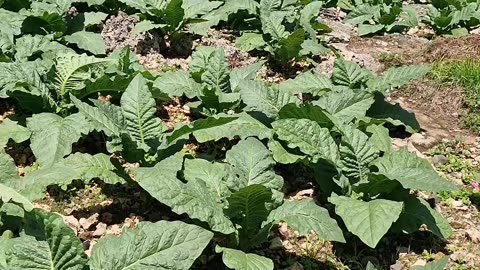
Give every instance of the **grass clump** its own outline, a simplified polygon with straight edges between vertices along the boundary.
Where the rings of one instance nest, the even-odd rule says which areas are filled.
[[[431,73],[434,78],[440,82],[454,84],[462,88],[464,93],[464,102],[468,110],[462,115],[465,127],[475,130],[480,131],[480,60],[465,59],[464,60],[460,60],[444,62],[438,62],[434,64]]]

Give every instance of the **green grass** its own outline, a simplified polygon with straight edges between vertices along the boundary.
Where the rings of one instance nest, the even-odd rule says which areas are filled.
[[[480,129],[480,61],[476,60],[466,59],[458,61],[438,62],[434,63],[431,73],[434,78],[442,83],[451,83],[463,88],[464,92],[465,104],[470,111],[464,115],[464,125],[469,128],[479,131]]]

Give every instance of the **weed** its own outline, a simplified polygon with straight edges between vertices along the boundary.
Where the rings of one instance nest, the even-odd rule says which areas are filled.
[[[464,100],[466,107],[470,110],[463,117],[465,127],[476,130],[479,130],[480,126],[480,116],[477,114],[480,113],[480,61],[469,59],[464,60],[443,62],[438,62],[434,64],[431,73],[434,78],[443,83],[448,83],[455,84],[462,87],[464,90]]]
[[[381,62],[385,67],[387,69],[391,67],[398,67],[404,65],[404,60],[401,54],[382,52],[379,56],[379,62]]]

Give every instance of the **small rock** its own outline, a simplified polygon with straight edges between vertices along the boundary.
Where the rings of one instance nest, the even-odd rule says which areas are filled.
[[[435,139],[432,137],[427,137],[424,135],[420,133],[415,133],[410,137],[410,141],[415,144],[421,146],[428,148],[430,148],[435,143]]]
[[[106,234],[119,235],[121,234],[122,230],[122,229],[119,225],[115,224],[107,228]]]
[[[92,238],[92,234],[94,234],[90,231],[86,231],[82,232],[78,234],[78,238],[82,241],[90,240]]]
[[[392,146],[394,150],[397,150],[404,147],[407,147],[408,143],[406,140],[398,139],[399,138],[395,138],[393,139],[392,140]]]
[[[306,197],[312,197],[312,195],[314,191],[313,189],[305,189],[307,190],[302,190],[296,193],[295,198],[299,198],[300,199]]]
[[[270,243],[269,249],[274,250],[279,249],[283,249],[283,244],[281,239],[279,238],[281,237],[276,237],[272,239]]]
[[[419,259],[411,266],[425,266],[427,262],[423,259]]]
[[[87,219],[83,218],[80,219],[79,222],[83,229],[87,230],[94,225],[98,223],[98,219],[99,215],[98,213],[95,213]]]
[[[85,254],[89,257],[91,256],[92,249],[94,245],[95,245],[97,241],[95,240],[90,240],[89,242],[88,249],[85,250]]]
[[[447,163],[448,161],[447,157],[444,155],[435,155],[432,160],[435,165],[442,165]]]
[[[101,222],[97,224],[96,229],[93,233],[93,236],[98,237],[103,236],[106,232],[107,226],[106,224]]]
[[[450,259],[454,261],[455,262],[459,262],[463,261],[466,255],[466,253],[462,251],[458,251],[450,255]]]
[[[81,226],[79,222],[74,216],[70,215],[71,216],[63,216],[64,223],[74,231],[75,235],[77,235],[79,231]]]
[[[470,239],[473,243],[480,243],[480,231],[476,229],[470,229],[465,231],[466,237]]]
[[[286,269],[288,270],[303,270],[304,268],[299,262],[295,262],[295,263],[291,265],[291,266]]]
[[[390,270],[402,270],[403,268],[402,264],[400,262],[396,262],[395,264],[390,266]]]
[[[448,204],[455,208],[458,208],[463,206],[463,202],[459,200],[455,200],[451,198],[450,197],[447,201]]]
[[[477,145],[477,142],[476,137],[470,136],[466,136],[464,139],[464,143],[468,145]]]

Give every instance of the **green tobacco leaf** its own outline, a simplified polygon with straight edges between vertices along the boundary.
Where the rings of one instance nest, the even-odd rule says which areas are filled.
[[[189,124],[184,125],[177,127],[170,133],[166,133],[167,144],[171,144],[180,139],[188,139],[188,135],[193,134],[198,134],[201,130],[206,129],[213,129],[213,130],[217,127],[221,128],[226,125],[239,118],[230,116],[226,117],[221,117],[213,116],[215,117],[210,117],[206,119],[199,119]],[[210,131],[210,135],[215,132]],[[204,135],[199,135],[200,138]],[[197,138],[198,141],[202,139]]]
[[[398,104],[393,105],[389,103],[384,100],[384,96],[380,94],[375,94],[375,101],[367,112],[367,116],[375,119],[374,122],[379,123],[383,123],[387,122],[393,125],[398,126],[402,125],[406,127],[406,132],[414,133],[420,130],[419,124],[415,117],[415,113],[411,113],[404,109]]]
[[[69,91],[76,96],[75,90],[83,89],[84,81],[92,77],[92,72],[103,68],[104,66],[111,59],[103,59],[85,55],[80,55],[71,53],[69,54],[59,54],[56,58],[56,85],[58,94],[63,97],[67,95]]]
[[[369,71],[359,66],[358,64],[338,58],[335,60],[334,67],[332,77],[332,82],[337,85],[341,85],[353,88],[353,87],[357,87],[362,83],[368,80],[372,75]]]
[[[391,150],[391,139],[389,135],[389,130],[383,126],[381,125],[370,125],[366,128],[366,132],[370,134],[369,143],[371,144],[381,151],[386,152]]]
[[[311,199],[307,199],[300,201],[286,201],[282,205],[271,212],[268,217],[267,223],[275,223],[284,222],[288,224],[288,226],[297,231],[302,235],[308,235],[312,229],[320,240],[335,241],[345,243],[345,240],[342,231],[335,220],[330,217],[327,210],[319,206]]]
[[[35,171],[27,175],[24,180],[25,188],[20,192],[32,200],[38,199],[43,197],[47,186],[52,185],[60,185],[65,186],[69,184],[74,180],[81,180],[87,183],[92,179],[97,178],[109,184],[125,183],[125,180],[115,172],[117,169],[111,161],[109,156],[101,153],[94,155],[79,153],[75,153],[62,160],[59,161],[51,167]]]
[[[316,161],[320,159],[325,159],[335,163],[339,160],[339,154],[337,146],[330,134],[330,132],[327,128],[323,128],[313,121],[305,119],[281,119],[272,123],[272,127],[279,138],[287,143],[288,147],[292,148],[292,149],[297,147],[304,153],[312,157]]]
[[[227,183],[231,189],[237,191],[253,184],[259,184],[272,189],[280,191],[283,186],[283,181],[282,177],[276,174],[273,169],[275,162],[272,157],[270,151],[264,146],[262,142],[255,138],[251,137],[241,141],[226,153],[226,161],[232,166],[230,176]]]
[[[308,33],[310,37],[316,37],[316,32],[311,23],[312,19],[318,17],[318,15],[324,3],[321,1],[314,1],[304,6],[306,7],[304,7],[300,12],[300,16],[299,20],[300,24],[304,30]]]
[[[308,119],[317,122],[321,127],[330,128],[334,126],[331,118],[325,110],[318,106],[313,105],[309,104],[305,104],[304,106],[299,107],[295,104],[290,103],[284,106],[279,112],[279,119],[287,119],[291,118],[298,119]]]
[[[268,258],[254,254],[250,253],[245,253],[239,250],[232,249],[221,247],[217,245],[215,249],[216,253],[223,253],[222,258],[223,262],[228,268],[238,270],[274,270],[274,265],[272,260]]]
[[[106,53],[105,43],[101,35],[97,33],[82,31],[80,31],[64,37],[65,41],[75,44],[81,49],[88,51],[96,55],[102,55]]]
[[[26,235],[8,240],[5,252],[7,268],[12,270],[35,269],[42,269],[48,270],[52,269],[65,270],[82,270],[86,267],[87,259],[82,244],[74,234],[72,230],[64,224],[61,216],[37,209],[32,212],[26,218],[27,222],[25,230]]]
[[[232,91],[235,92],[237,91],[237,88],[242,81],[247,80],[251,80],[255,79],[257,73],[266,61],[257,61],[259,62],[242,67],[232,69],[230,75],[230,83]]]
[[[437,236],[443,239],[448,239],[452,233],[452,230],[447,220],[442,217],[438,212],[431,208],[427,202],[420,198],[414,196],[410,196],[404,200],[405,208],[400,217],[394,225],[394,228],[400,231],[408,233],[413,233],[418,231],[422,225],[426,225],[427,229]]]
[[[141,222],[135,229],[125,229],[119,237],[111,235],[104,237],[96,243],[93,249],[90,264],[94,269],[111,270],[129,269],[136,270],[144,269],[147,270],[163,270],[172,269],[185,270],[190,269],[193,263],[201,254],[212,238],[214,234],[202,228],[178,221],[169,222],[165,221],[160,221],[155,223],[147,222]]]
[[[360,119],[364,117],[371,106],[374,102],[373,96],[369,93],[357,91],[352,90],[347,88],[343,88],[342,90],[336,91],[331,91],[322,96],[316,101],[312,103],[324,109],[331,114],[335,116],[343,122],[348,123],[355,119]]]
[[[343,172],[347,177],[355,179],[358,181],[363,182],[368,180],[368,174],[370,173],[369,164],[379,156],[378,150],[371,145],[370,145],[368,136],[354,127],[346,126],[342,128],[342,141],[340,145],[340,152],[342,168],[341,168]]]
[[[423,266],[414,266],[409,270],[444,270],[448,263],[449,257],[447,256],[445,256],[440,259],[432,262],[430,262]]]
[[[325,76],[323,74],[310,72],[303,72],[293,79],[289,79],[280,83],[279,86],[280,90],[285,90],[283,91],[294,93],[292,94],[309,93],[318,96],[322,95],[326,91],[328,91],[333,88],[333,85],[329,79]]]
[[[198,75],[199,76],[205,71],[209,64],[210,59],[216,54],[221,54],[220,49],[216,49],[216,48],[204,46],[199,46],[192,54],[192,59],[190,63],[189,64],[189,71],[196,80]],[[200,79],[200,77],[197,78]]]
[[[237,137],[241,139],[254,136],[260,139],[270,138],[272,135],[272,130],[270,129],[262,123],[251,116],[245,113],[235,115],[231,115],[239,118],[226,124],[203,129],[199,130],[193,132],[193,136],[195,137],[197,141],[201,143],[209,141],[217,141],[223,138],[228,138],[226,139],[232,140]],[[219,114],[218,116],[221,117],[225,115]]]
[[[368,202],[360,201],[352,198],[341,196],[333,195],[328,200],[335,205],[335,213],[341,217],[347,228],[350,232],[357,236],[366,244],[371,248],[375,248],[378,243],[387,232],[391,226],[399,217],[402,211],[403,203],[381,199],[376,199]]]
[[[204,84],[211,89],[215,89],[218,93],[223,92],[230,92],[230,80],[229,73],[223,50],[216,50],[208,60],[208,64],[205,68],[205,72],[201,75],[201,79]]]
[[[0,148],[0,183],[8,183],[9,181],[10,180],[18,178],[18,176],[16,170],[16,166],[14,161],[13,158],[4,151],[3,148]]]
[[[83,14],[84,18],[84,27],[86,28],[88,27],[97,25],[102,23],[108,16],[108,14],[101,12],[86,12]]]
[[[4,121],[0,123],[0,148],[4,147],[8,142],[11,138],[14,142],[19,143],[20,143],[29,139],[31,134],[31,132],[26,128],[22,126],[17,124],[18,123],[7,118],[2,120]]]
[[[156,24],[151,21],[147,20],[143,20],[135,24],[134,28],[132,29],[131,34],[136,35],[155,29],[161,28],[167,26],[164,24]]]
[[[189,181],[193,181],[197,179],[203,180],[210,191],[216,194],[220,198],[225,198],[229,196],[231,192],[228,188],[224,178],[226,175],[226,165],[222,163],[213,163],[203,159],[186,159],[184,163],[184,171],[183,171],[185,180]]]
[[[15,59],[25,61],[29,60],[30,57],[39,55],[43,53],[49,52],[53,54],[64,53],[74,53],[73,50],[55,41],[53,41],[53,37],[50,35],[46,36],[40,35],[30,36],[32,35],[25,35],[20,38],[16,39],[15,43],[16,47]]]
[[[268,143],[268,147],[271,152],[272,152],[272,156],[275,161],[282,164],[290,164],[298,162],[306,157],[303,155],[299,155],[291,153],[286,150],[281,143],[273,139],[270,139]]]
[[[72,149],[72,144],[78,141],[82,136],[82,134],[88,134],[89,130],[89,124],[84,117],[84,116],[78,113],[63,118],[57,115],[50,113],[34,114],[32,117],[27,119],[27,127],[32,132],[31,139],[31,145],[32,151],[35,156],[38,163],[42,168],[46,168],[50,167],[65,156],[71,153]]]
[[[92,128],[98,131],[103,131],[108,136],[119,136],[122,131],[123,125],[123,121],[121,122],[114,121],[114,119],[112,119],[100,109],[96,107],[91,106],[81,101],[72,95],[70,95],[70,99],[75,105],[78,109],[81,114],[90,122]]]
[[[459,190],[454,184],[443,178],[441,178],[427,161],[418,157],[413,153],[409,153],[406,149],[402,148],[401,150],[389,152],[377,160],[374,164],[378,169],[378,174],[383,175],[390,179],[398,181],[405,188],[431,192],[450,191]]]
[[[242,100],[247,105],[245,109],[247,111],[256,111],[263,112],[267,117],[271,118],[275,118],[280,110],[283,106],[289,103],[294,103],[298,104],[299,100],[291,93],[283,90],[277,87],[269,86],[266,82],[258,81],[247,80],[240,82],[239,87]]]
[[[32,203],[26,198],[13,189],[3,184],[0,184],[0,200],[4,203],[14,203],[21,204],[24,210],[29,211],[31,211],[34,207]],[[1,171],[1,166],[0,169]]]
[[[170,0],[165,7],[164,11],[163,9],[163,15],[164,13],[163,19],[171,30],[172,32],[176,30],[181,26],[181,22],[184,20],[185,12],[183,8],[182,9],[183,0]]]
[[[367,83],[370,90],[381,91],[379,92],[385,93],[389,91],[393,88],[401,86],[406,84],[414,80],[419,79],[425,75],[430,71],[430,67],[426,66],[405,66],[403,67],[394,67],[390,68],[386,71],[380,76],[372,79]]]
[[[260,49],[264,47],[266,44],[265,40],[263,39],[263,35],[259,33],[253,33],[245,32],[239,37],[235,40],[235,44],[237,48],[243,51],[249,52],[256,49]]]
[[[156,79],[153,85],[153,92],[152,90],[153,97],[160,97],[166,94],[170,97],[180,97],[184,95],[189,98],[192,98],[200,96],[202,87],[199,83],[195,82],[186,71],[177,71],[173,72],[168,72],[164,74]]]
[[[305,33],[304,29],[298,29],[292,33],[286,38],[282,39],[279,43],[279,47],[275,51],[275,55],[280,62],[280,63],[285,64],[299,56],[299,52],[301,51],[303,43],[305,39]]]
[[[302,43],[300,52],[299,53],[300,56],[315,56],[320,55],[325,56],[329,54],[330,54],[331,50],[322,44],[322,43],[315,39],[307,39]]]
[[[363,36],[373,34],[379,32],[383,30],[385,26],[381,24],[377,24],[373,25],[369,24],[360,24],[357,29],[358,33],[359,36]]]
[[[177,172],[182,169],[182,158],[178,156],[172,156],[161,161],[151,168],[137,168],[132,171],[134,177],[141,187],[147,191],[150,195],[171,208],[175,213],[180,214],[187,213],[191,218],[206,222],[209,224],[212,230],[226,234],[234,233],[235,229],[231,221],[223,214],[223,205],[219,203],[220,199],[215,193],[210,192],[205,182],[196,178],[187,182],[186,184],[177,178]]]
[[[262,16],[262,30],[264,34],[266,34],[270,35],[273,40],[278,41],[282,40],[287,38],[289,34],[285,29],[285,27],[282,23],[284,19],[283,15],[279,13],[273,13],[269,15]]]
[[[265,204],[272,202],[272,194],[271,190],[264,186],[259,184],[253,184],[240,189],[229,197],[228,198],[229,205],[225,212],[235,223],[241,226],[239,238],[240,238],[240,246],[246,248],[250,248],[250,238],[256,234],[260,228],[260,224],[267,219],[268,211]]]
[[[135,141],[142,144],[146,144],[150,140],[157,138],[162,131],[160,119],[155,116],[156,108],[156,104],[148,87],[146,79],[145,79],[139,74],[131,82],[122,96],[120,102],[125,121],[125,125],[126,129]]]

